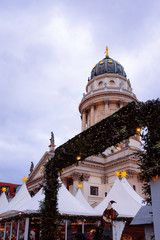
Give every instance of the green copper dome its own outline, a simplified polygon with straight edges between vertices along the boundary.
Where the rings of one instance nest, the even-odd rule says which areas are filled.
[[[106,49],[106,57],[102,60],[97,63],[94,67],[91,72],[91,76],[90,81],[93,77],[98,76],[102,74],[108,73],[108,74],[112,73],[110,74],[118,74],[124,77],[126,77],[126,74],[123,67],[119,62],[114,60],[108,56],[108,46]]]

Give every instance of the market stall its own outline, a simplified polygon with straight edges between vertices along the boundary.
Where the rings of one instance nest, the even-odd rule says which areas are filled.
[[[37,240],[40,236],[40,220],[41,216],[39,212],[40,204],[44,199],[44,194],[41,188],[36,195],[31,198],[29,194],[25,184],[23,185],[17,194],[8,205],[1,213],[1,220],[0,220],[3,231],[2,237],[5,237],[9,239],[17,239],[25,240],[32,239]],[[89,235],[91,231],[95,230],[96,226],[95,224],[96,220],[98,221],[100,214],[95,211],[92,207],[83,204],[74,197],[66,188],[62,183],[58,193],[58,206],[60,222],[59,227],[59,234],[61,237],[61,239],[67,239],[67,237],[72,236],[79,232],[83,233],[84,232]],[[90,221],[86,220],[90,217]]]

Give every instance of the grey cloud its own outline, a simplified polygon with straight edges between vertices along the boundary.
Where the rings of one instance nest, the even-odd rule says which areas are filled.
[[[159,47],[160,31],[159,2],[141,1],[116,0],[113,5],[112,1],[82,1],[78,2],[72,1],[38,1],[38,8],[37,1],[10,1],[0,4],[0,117],[0,163],[4,165],[0,169],[0,177],[1,181],[20,182],[24,175],[28,174],[31,160],[36,164],[48,148],[50,132],[54,132],[57,146],[61,144],[80,132],[81,123],[78,108],[88,77],[93,66],[104,57],[105,46],[109,44],[109,54],[123,65],[131,82],[134,92],[141,101],[159,97],[159,67],[160,57],[158,51]]]

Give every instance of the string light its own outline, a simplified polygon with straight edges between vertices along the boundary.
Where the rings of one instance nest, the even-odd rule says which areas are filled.
[[[139,135],[140,135],[141,129],[141,127],[137,127],[136,130],[136,134]]]
[[[77,161],[81,159],[81,156],[79,155],[76,156]]]
[[[156,181],[159,177],[157,174],[156,176],[152,177],[152,181]]]

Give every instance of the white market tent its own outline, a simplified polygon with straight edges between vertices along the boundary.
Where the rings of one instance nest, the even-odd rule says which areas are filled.
[[[87,208],[91,211],[95,213],[95,209],[91,207],[91,206],[87,201],[84,196],[80,188],[78,188],[77,193],[76,191],[75,197],[83,206]]]
[[[69,192],[63,184],[61,186],[58,193],[58,209],[61,214],[78,215],[97,216],[97,215],[101,216],[111,200],[114,200],[116,203],[113,204],[113,208],[116,210],[120,217],[134,217],[135,215],[143,204],[142,202],[143,200],[132,188],[125,177],[120,181],[117,176],[113,186],[108,194],[102,202],[97,206],[93,209],[86,200],[83,195],[81,189],[78,189],[75,197]],[[22,211],[23,212],[38,212],[40,203],[44,199],[44,195],[41,189],[32,199],[28,191],[25,183],[24,183],[14,198],[5,207],[0,209],[0,216],[8,215],[10,213]]]
[[[87,201],[84,196],[80,188],[78,188],[77,193],[76,191],[75,197],[80,203],[82,205],[86,208],[92,213],[95,215],[99,216],[101,215],[97,212],[96,211],[95,209],[91,207],[91,206]]]
[[[144,205],[145,205],[144,200],[138,193],[137,195],[137,193],[131,186],[128,182],[126,178],[124,176],[121,181],[121,182],[123,186],[126,190],[135,200],[136,201],[141,204]]]
[[[15,212],[19,211],[19,207],[23,204],[24,204],[31,199],[31,197],[26,186],[26,185],[25,181],[13,199],[9,202],[5,208],[1,209],[0,214],[0,216],[5,215],[9,215],[7,214]]]
[[[44,195],[42,191],[42,187],[34,196],[25,203],[21,205],[18,209],[19,211],[26,212],[37,212],[39,210],[40,206],[40,202],[43,201],[44,197]]]
[[[62,183],[61,186],[58,192],[58,207],[59,213],[63,214],[74,215],[96,216],[99,216],[99,212],[98,214],[94,209],[85,206],[76,199],[66,188]],[[24,201],[26,198],[26,191],[19,191],[22,189],[20,189],[16,196],[11,200],[12,204],[9,204],[8,207],[3,210],[3,214],[2,215],[7,212],[7,216],[10,213],[17,211],[20,212],[28,212],[26,213],[32,212],[36,212],[39,210],[40,206],[40,202],[44,200],[44,195],[41,188],[39,191],[34,197],[30,197],[26,200]],[[27,188],[25,189],[28,192]],[[25,197],[23,198],[23,194]],[[22,195],[21,197],[19,196]]]
[[[108,194],[100,204],[95,207],[95,210],[101,214],[102,215],[104,211],[107,207],[109,202],[112,200],[116,202],[117,203],[113,203],[113,207],[117,212],[120,218],[121,217],[134,217],[143,204],[138,201],[134,198],[136,198],[135,196],[127,184],[128,183],[123,183],[116,177],[114,184]]]
[[[3,192],[0,197],[0,211],[6,207],[8,203],[8,202],[5,192]]]
[[[83,204],[74,197],[66,188],[63,184],[62,185],[59,190],[58,195],[58,208],[60,213],[63,214],[81,215],[91,216],[95,216],[100,215],[94,209],[90,208],[86,205]]]

